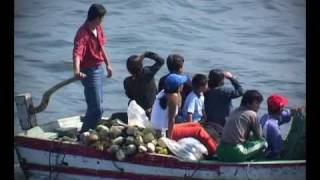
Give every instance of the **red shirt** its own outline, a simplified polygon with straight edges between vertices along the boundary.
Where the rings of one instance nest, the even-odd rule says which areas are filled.
[[[101,47],[106,43],[106,38],[104,34],[103,29],[101,25],[98,25],[96,28],[97,34],[97,38],[90,29],[87,22],[86,22],[79,28],[76,34],[74,41],[73,57],[78,56],[80,57],[80,68],[89,67],[93,67],[103,63],[104,59],[103,52]]]

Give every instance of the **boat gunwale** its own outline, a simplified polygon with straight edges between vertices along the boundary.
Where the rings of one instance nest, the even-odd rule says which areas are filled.
[[[63,153],[88,157],[92,157],[104,160],[109,160],[118,161],[115,157],[110,154],[105,150],[101,151],[78,143],[72,143],[64,141],[55,140],[29,136],[27,132],[32,131],[32,129],[39,128],[46,130],[52,129],[55,126],[59,126],[67,124],[72,122],[77,123],[78,129],[80,124],[80,116],[73,116],[69,117],[60,119],[39,125],[27,131],[25,131],[14,136],[15,147],[22,147],[52,152],[59,153]],[[213,160],[209,160],[191,161],[179,159],[178,157],[171,155],[164,155],[153,153],[147,153],[143,154],[139,153],[131,157],[128,157],[124,162],[139,164],[149,165],[153,165],[156,161],[158,165],[169,166],[160,162],[169,160],[174,162],[173,167],[175,167],[182,164],[190,166],[190,169],[200,165],[203,167],[210,166],[210,169],[214,168],[218,168],[221,166],[246,166],[250,165],[259,166],[269,166],[273,167],[292,166],[305,166],[307,160],[283,160],[261,161],[230,162],[224,162]],[[103,120],[107,120],[109,118],[104,117]],[[66,151],[61,151],[64,149]],[[168,165],[171,166],[172,164]]]

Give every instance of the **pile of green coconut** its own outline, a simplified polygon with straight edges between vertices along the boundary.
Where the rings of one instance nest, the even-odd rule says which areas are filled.
[[[167,155],[169,151],[162,137],[157,136],[156,132],[151,128],[145,128],[134,126],[129,126],[123,123],[117,119],[112,120],[107,120],[101,121],[95,130],[90,130],[81,134],[80,137],[80,143],[90,147],[93,147],[97,149],[102,151],[107,150],[107,152],[115,156],[120,161],[125,159],[126,157],[134,155],[138,153],[155,153]]]

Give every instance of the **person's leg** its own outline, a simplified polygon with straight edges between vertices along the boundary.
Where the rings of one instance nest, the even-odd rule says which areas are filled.
[[[195,122],[190,122],[192,123],[187,123],[175,124],[173,128],[172,135],[172,139],[177,140],[187,137],[191,137],[195,138],[205,145],[207,147],[209,156],[210,155],[212,155],[215,153],[217,145],[217,141],[210,136],[203,128],[199,123]]]
[[[83,124],[81,131],[82,132],[84,132],[90,129],[94,129],[97,123],[101,118],[103,113],[101,104],[102,100],[102,88],[103,70],[101,66],[99,67],[91,68],[87,68],[82,71],[88,76],[81,81],[84,87],[84,92],[85,98],[87,105],[87,109]]]
[[[251,160],[256,158],[263,154],[263,150],[265,149],[266,145],[266,141],[262,140],[248,140],[242,144],[244,148],[242,153],[244,154],[246,158],[245,159],[247,160]]]
[[[220,139],[222,135],[223,127],[222,128],[219,124],[211,122],[208,122],[203,125],[203,126],[206,131],[210,134],[210,136],[215,138],[218,142],[219,144],[220,140]]]

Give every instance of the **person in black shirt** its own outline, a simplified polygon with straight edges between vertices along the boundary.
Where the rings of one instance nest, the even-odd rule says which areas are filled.
[[[167,62],[166,60],[168,71],[169,69],[169,73],[164,76],[160,78],[158,86],[158,92],[159,92],[164,89],[165,84],[165,80],[168,75],[172,74],[176,74],[180,75],[183,74],[183,69],[184,59],[181,55],[177,54],[170,54],[167,58]],[[182,101],[182,106],[187,95],[192,91],[192,85],[191,80],[192,79],[188,78],[188,81],[184,84],[183,89],[181,93]],[[180,112],[179,113],[180,115]]]
[[[140,55],[131,55],[127,60],[127,68],[131,76],[125,78],[123,83],[126,94],[129,99],[129,103],[131,100],[135,100],[139,106],[140,106],[145,110],[148,117],[150,117],[152,106],[154,102],[157,91],[157,89],[154,77],[164,63],[164,59],[157,54],[153,52],[145,52]],[[144,58],[149,58],[155,61],[154,65],[148,66],[143,66],[143,62]]]
[[[242,87],[239,83],[233,76],[230,72],[227,72],[220,69],[212,69],[209,73],[208,79],[208,84],[209,90],[204,94],[205,98],[204,102],[205,108],[205,112],[207,116],[207,123],[208,121],[207,127],[211,126],[220,134],[222,133],[222,129],[226,122],[226,118],[232,110],[232,99],[234,99],[243,96],[243,91]],[[229,79],[233,87],[233,88],[228,87],[224,86],[224,79]]]

